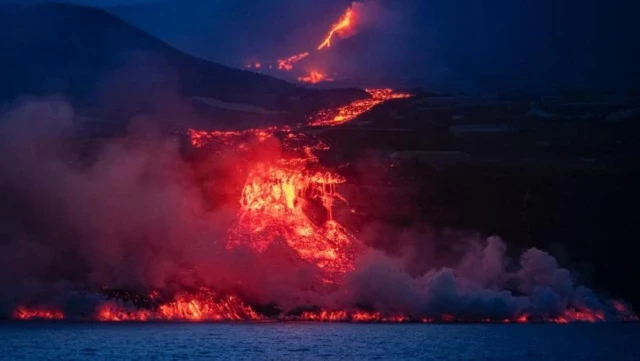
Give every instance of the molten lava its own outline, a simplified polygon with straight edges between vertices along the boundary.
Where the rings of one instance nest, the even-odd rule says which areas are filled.
[[[282,148],[285,153],[283,158],[267,160],[248,165],[247,179],[241,193],[239,213],[235,225],[230,231],[227,245],[229,249],[243,245],[259,252],[265,252],[275,241],[281,241],[298,255],[300,260],[315,265],[325,271],[325,281],[337,282],[344,273],[352,271],[359,243],[333,216],[333,209],[336,201],[346,202],[336,189],[337,185],[344,183],[345,179],[336,173],[324,170],[319,165],[316,153],[328,149],[326,145],[303,133],[284,127],[221,132],[222,131],[205,132],[192,130],[188,132],[193,146],[200,147],[210,143],[221,143],[227,148],[243,150],[250,139],[260,142],[272,137],[277,133],[281,137]],[[316,205],[316,213],[320,213],[316,222],[312,221],[308,214],[308,210],[312,205]]]
[[[315,84],[322,82],[330,82],[334,80],[333,78],[327,77],[327,75],[323,73],[316,71],[312,71],[308,73],[310,74],[304,76],[298,77],[298,81],[306,83]]]
[[[130,310],[115,303],[106,303],[100,306],[96,314],[96,319],[100,321],[172,321],[195,322],[207,322],[260,320],[262,317],[255,312],[252,308],[246,305],[238,298],[234,296],[229,296],[222,298],[216,298],[215,294],[207,289],[201,289],[197,294],[180,294],[174,300],[160,304],[156,309],[136,309]]]
[[[349,7],[341,17],[339,21],[333,25],[331,29],[317,49],[322,50],[323,48],[327,48],[331,46],[332,38],[336,35],[340,36],[344,36],[352,29],[355,13],[353,9]]]
[[[409,98],[412,94],[404,93],[398,93],[390,89],[366,89],[372,98],[361,100],[357,100],[345,106],[334,109],[323,110],[313,115],[310,120],[309,126],[337,126],[348,122],[352,120],[376,106],[389,100]]]
[[[280,59],[277,61],[278,67],[279,70],[288,71],[292,70],[294,66],[294,64],[309,56],[309,52],[304,52],[306,53],[303,53],[286,58]]]
[[[304,312],[298,316],[289,316],[287,320],[300,321],[325,322],[349,322],[372,323],[396,323],[409,322],[413,321],[409,317],[401,315],[395,315],[385,316],[379,312],[359,311],[321,311],[317,312]]]
[[[239,220],[236,227],[232,230],[232,236],[228,244],[229,248],[244,244],[259,252],[264,252],[274,241],[281,239],[304,260],[312,263],[330,272],[344,273],[352,269],[355,255],[349,250],[356,240],[332,217],[333,200],[340,198],[335,189],[336,185],[344,182],[344,178],[329,172],[312,172],[304,168],[305,164],[298,159],[293,160],[258,164],[251,170],[243,191]],[[326,213],[326,219],[320,226],[313,223],[304,211],[306,203],[310,201],[319,201]]]
[[[24,306],[20,306],[12,313],[12,318],[16,320],[61,320],[65,318],[64,312],[57,310],[53,309],[41,308],[29,308]]]

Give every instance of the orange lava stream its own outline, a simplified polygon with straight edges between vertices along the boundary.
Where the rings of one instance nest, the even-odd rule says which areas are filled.
[[[65,318],[64,312],[57,310],[52,309],[36,308],[28,308],[24,306],[20,306],[12,313],[12,318],[16,320],[61,320]]]
[[[298,77],[298,81],[306,83],[315,84],[322,82],[330,82],[334,80],[333,78],[328,77],[323,73],[316,71],[312,71],[308,73],[310,74],[304,76]]]
[[[352,8],[348,8],[345,12],[341,17],[339,21],[335,24],[334,24],[322,43],[318,46],[317,50],[321,50],[324,48],[330,47],[333,36],[336,35],[343,36],[351,27],[355,14]]]
[[[391,89],[368,89],[366,90],[372,97],[362,100],[357,100],[345,106],[333,109],[323,110],[315,114],[310,118],[309,125],[314,127],[323,126],[337,126],[348,122],[354,119],[378,105],[387,101],[397,99],[404,99],[413,96],[407,93],[399,93],[395,92]]]
[[[309,56],[309,55],[308,51],[304,53],[299,54],[286,58],[280,59],[277,61],[278,67],[279,70],[288,71],[292,70],[294,66],[294,64]]]

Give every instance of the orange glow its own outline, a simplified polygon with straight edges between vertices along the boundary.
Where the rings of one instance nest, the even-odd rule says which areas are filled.
[[[13,313],[12,318],[16,320],[61,320],[65,317],[63,312],[58,310],[41,308],[28,308],[24,306],[19,306]]]
[[[298,62],[308,56],[309,56],[309,52],[304,52],[306,53],[303,53],[286,58],[280,59],[277,61],[279,70],[288,71],[292,70],[294,66],[294,64]]]
[[[592,323],[601,322],[605,321],[605,317],[603,311],[599,310],[577,310],[567,309],[564,314],[559,316],[550,318],[547,322],[564,324],[568,323],[577,322],[583,322]]]
[[[283,239],[288,246],[297,253],[300,259],[314,264],[331,274],[342,274],[352,269],[355,256],[350,249],[356,242],[346,229],[333,219],[333,205],[336,199],[343,199],[336,191],[337,184],[344,183],[345,179],[334,173],[310,170],[312,164],[318,161],[307,147],[302,151],[304,158],[294,158],[261,163],[253,165],[242,192],[241,208],[237,224],[231,231],[228,249],[244,244],[259,252],[263,252],[276,240]],[[326,215],[326,220],[321,224],[312,223],[305,211],[305,206],[310,202],[318,202]]]
[[[339,310],[337,311],[304,312],[298,316],[291,316],[286,319],[291,320],[300,321],[323,322],[360,322],[365,323],[369,322],[388,323],[397,323],[408,322],[412,321],[409,317],[401,315],[393,315],[389,316],[383,315],[379,312],[357,311],[352,312]]]
[[[466,321],[445,313],[435,318],[425,317],[416,319],[406,315],[385,315],[379,312],[338,310],[332,311],[323,310],[315,312],[304,312],[298,316],[290,316],[285,318],[286,320],[297,321],[326,322],[368,322],[391,323],[413,322],[426,323],[458,323]],[[567,310],[564,314],[560,316],[537,319],[530,319],[528,315],[524,314],[517,317],[505,319],[494,319],[488,318],[473,322],[488,323],[524,323],[535,322],[564,324],[578,322],[591,323],[604,322],[605,318],[602,311],[590,310],[576,311],[578,310]]]
[[[621,301],[617,300],[612,300],[610,303],[613,308],[616,312],[617,320],[628,322],[632,321],[634,322],[639,320],[638,316],[634,313],[628,305]]]
[[[336,34],[339,36],[344,36],[350,31],[353,24],[355,14],[353,9],[349,8],[345,12],[337,23],[334,24],[322,43],[318,46],[317,50],[322,50],[323,48],[327,48],[331,46],[332,39]]]
[[[330,82],[334,80],[333,78],[329,78],[323,73],[315,71],[311,71],[308,75],[304,76],[298,77],[298,81],[307,83],[316,84],[320,82]]]
[[[246,305],[238,298],[233,295],[218,299],[214,293],[206,289],[201,289],[197,294],[180,294],[174,300],[162,304],[153,310],[140,309],[132,310],[127,310],[115,304],[107,303],[100,306],[96,316],[97,320],[114,322],[123,321],[175,321],[198,322],[208,322],[254,320],[259,320],[263,318],[255,312],[252,308]]]
[[[343,124],[352,120],[376,106],[387,101],[397,99],[404,99],[413,96],[407,93],[398,93],[390,89],[366,89],[372,98],[361,100],[357,100],[349,104],[342,107],[320,111],[312,116],[309,123],[310,126],[334,126]]]

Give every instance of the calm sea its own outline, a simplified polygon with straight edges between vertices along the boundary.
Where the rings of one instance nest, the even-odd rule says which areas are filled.
[[[238,324],[153,324],[43,323],[24,323],[0,322],[0,359],[50,360],[54,359],[71,360],[96,359],[115,360],[183,360],[187,359],[262,360],[535,360],[640,360],[640,324],[512,325],[348,324],[274,323]]]

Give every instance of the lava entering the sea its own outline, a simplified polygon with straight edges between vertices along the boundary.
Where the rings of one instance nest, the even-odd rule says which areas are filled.
[[[340,186],[347,181],[344,176],[322,164],[317,156],[330,147],[312,134],[317,126],[332,126],[351,121],[371,108],[388,100],[406,98],[411,95],[387,89],[369,89],[370,98],[353,102],[343,107],[322,111],[310,118],[308,123],[293,127],[274,127],[229,131],[209,131],[189,130],[187,134],[192,146],[205,152],[211,146],[212,153],[229,152],[235,154],[233,168],[243,168],[242,180],[238,180],[235,217],[218,251],[222,253],[249,250],[252,256],[267,258],[270,250],[286,251],[286,262],[292,261],[295,269],[304,271],[303,290],[293,289],[295,301],[285,305],[273,299],[264,299],[240,280],[232,279],[230,285],[223,286],[194,277],[190,286],[184,286],[180,278],[171,290],[132,291],[114,292],[104,288],[90,298],[102,297],[91,314],[67,314],[68,308],[18,306],[10,316],[14,320],[34,320],[87,319],[106,322],[149,321],[213,322],[274,320],[291,321],[395,323],[406,322],[556,323],[620,321],[638,321],[637,317],[625,303],[619,301],[587,303],[596,299],[587,290],[577,287],[565,299],[553,292],[555,278],[561,278],[562,293],[573,286],[570,280],[562,280],[568,273],[556,267],[554,261],[540,251],[527,253],[519,265],[527,272],[503,273],[495,279],[524,277],[530,272],[543,270],[543,277],[534,276],[521,283],[535,287],[516,293],[505,290],[505,285],[489,285],[451,269],[433,270],[415,277],[406,272],[375,263],[372,271],[362,265],[366,248],[349,228],[344,226],[334,210],[348,202],[340,193]],[[502,266],[501,247],[494,240],[485,247],[494,251],[471,268],[473,272],[496,258]],[[254,147],[263,152],[272,143],[279,143],[279,152],[258,157],[245,157]],[[558,304],[540,312],[540,301],[560,299]],[[187,265],[188,275],[197,266]],[[402,290],[400,297],[389,290]],[[308,277],[307,270],[312,270],[313,277]]]
[[[31,308],[23,306],[19,306],[13,313],[12,317],[16,320],[61,320],[65,318],[65,316],[63,312],[59,310],[47,308]]]
[[[117,302],[108,302],[101,305],[96,312],[95,320],[112,322],[121,321],[174,321],[197,322],[243,321],[258,320],[263,318],[236,296],[230,296],[219,298],[209,289],[203,288],[194,293],[183,293],[178,295],[171,301],[160,303],[157,307],[148,309],[125,307]]]

